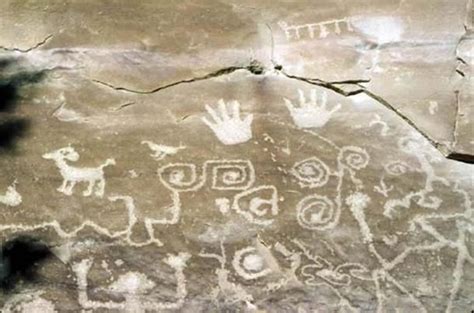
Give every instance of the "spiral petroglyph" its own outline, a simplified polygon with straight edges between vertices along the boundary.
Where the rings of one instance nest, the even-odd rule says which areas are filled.
[[[370,159],[369,155],[365,149],[359,147],[353,146],[344,146],[341,150],[338,156],[338,160],[342,165],[355,170],[359,170],[365,168],[368,164]]]
[[[218,190],[244,190],[252,186],[255,180],[255,171],[251,162],[242,160],[231,160],[227,161],[208,161],[205,166],[212,168],[212,188]]]
[[[327,183],[329,179],[330,171],[329,167],[323,162],[319,159],[315,157],[311,157],[311,158],[298,162],[292,167],[291,172],[296,178],[301,186],[304,187],[314,188],[323,186]]]
[[[202,183],[201,178],[198,173],[197,166],[193,164],[179,163],[174,164],[170,164],[160,168],[158,171],[158,173],[163,184],[168,188],[172,190],[181,191],[188,191],[198,189]]]
[[[335,227],[338,220],[339,213],[339,209],[335,206],[334,202],[325,196],[317,195],[311,195],[304,198],[298,203],[296,210],[298,223],[304,228],[314,230],[327,230]]]
[[[472,0],[428,1],[383,0],[347,1],[128,1],[2,0],[0,8],[0,313],[112,312],[137,313],[178,312],[246,312],[455,313],[473,310],[474,250],[473,137],[473,52]]]
[[[395,161],[390,163],[385,166],[385,170],[388,174],[397,176],[400,175],[404,174],[410,171],[411,169],[409,165],[403,162],[399,161]]]

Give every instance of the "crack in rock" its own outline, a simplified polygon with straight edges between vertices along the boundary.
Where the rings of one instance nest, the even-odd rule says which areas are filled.
[[[319,79],[301,77],[287,74],[283,71],[281,71],[285,76],[291,79],[295,79],[332,90],[337,93],[346,97],[355,95],[361,93],[365,94],[388,109],[393,112],[405,122],[420,134],[434,147],[446,157],[451,156],[449,148],[445,145],[435,141],[428,134],[422,130],[406,115],[389,102],[382,97],[370,91],[360,84],[370,80],[349,80],[338,82],[329,82]],[[335,85],[342,85],[347,84],[352,85],[356,85],[358,89],[350,91],[343,90]]]
[[[459,50],[463,43],[468,40],[472,40],[473,31],[472,20],[473,4],[472,0],[468,0],[466,3],[466,17],[464,23],[464,33],[457,42],[455,50],[456,54],[456,65],[454,69],[457,74],[461,76],[458,87],[454,91],[456,100],[455,103],[456,108],[455,117],[453,125],[453,140],[451,147],[446,156],[448,158],[472,164],[474,164],[474,155],[471,153],[462,151],[458,151],[458,144],[459,140],[458,136],[459,126],[459,121],[463,116],[461,108],[462,105],[461,100],[461,93],[463,89],[468,89],[472,82],[471,71],[471,64],[464,59]]]
[[[338,81],[330,82],[326,81],[316,78],[307,78],[289,74],[282,70],[280,71],[283,75],[290,79],[294,79],[305,82],[310,84],[319,86],[333,91],[346,97],[355,95],[364,92],[364,88],[357,84],[361,83],[370,82],[366,79],[356,80],[352,80]],[[347,91],[337,86],[338,85],[353,85],[359,88],[355,90]]]
[[[42,40],[37,43],[34,45],[26,49],[16,48],[15,47],[11,48],[10,47],[0,46],[0,49],[4,51],[15,52],[27,53],[40,47],[47,43],[47,42],[54,37],[52,36],[54,35],[50,34]]]
[[[134,89],[126,87],[118,86],[114,86],[114,85],[100,80],[92,79],[93,82],[100,84],[118,91],[120,91],[143,95],[156,93],[162,90],[182,84],[191,83],[204,80],[210,79],[216,77],[227,75],[239,70],[246,70],[255,75],[261,75],[264,71],[264,67],[260,63],[256,61],[252,61],[249,65],[245,66],[234,66],[228,67],[209,73],[205,75],[182,80],[174,82],[161,86],[155,88],[150,90],[142,90]]]
[[[113,110],[115,111],[119,111],[125,108],[133,105],[137,103],[135,102],[128,102],[123,104],[122,104],[118,106],[118,107]]]
[[[460,103],[460,91],[456,89],[455,93],[456,101],[455,100],[456,110],[454,123],[453,130],[453,138],[452,147],[456,147],[456,145],[458,141],[457,135],[459,120],[460,116],[462,116],[460,109],[461,104]],[[450,150],[446,156],[449,159],[457,160],[463,162],[471,164],[474,164],[474,155],[465,153],[454,150]]]
[[[389,102],[379,95],[372,92],[360,84],[370,82],[370,79],[354,79],[339,81],[327,81],[317,78],[310,78],[302,77],[286,73],[281,65],[274,65],[275,72],[283,74],[287,78],[301,81],[331,90],[345,97],[347,97],[363,93],[396,114],[400,118],[422,136],[445,157],[453,160],[470,163],[473,163],[470,157],[457,153],[453,152],[450,147],[433,139],[405,114]],[[92,79],[93,82],[110,88],[115,90],[120,91],[143,95],[156,93],[162,90],[182,84],[195,82],[214,78],[230,74],[240,70],[245,70],[255,75],[260,75],[266,72],[264,66],[259,62],[255,60],[246,66],[236,66],[226,67],[202,76],[195,77],[174,82],[148,90],[139,90],[121,86],[117,86],[100,80]],[[340,87],[348,85],[358,88],[354,90],[346,90]]]

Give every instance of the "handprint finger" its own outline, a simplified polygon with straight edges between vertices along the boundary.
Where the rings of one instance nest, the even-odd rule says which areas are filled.
[[[232,115],[234,119],[240,120],[240,103],[237,101],[233,101],[232,104]]]
[[[327,92],[325,91],[324,90],[321,94],[321,106],[322,108],[326,108],[327,100],[328,96],[327,98]]]
[[[339,110],[341,108],[341,104],[339,102],[330,112],[330,114],[332,114]]]
[[[207,111],[211,116],[213,119],[215,123],[221,123],[222,121],[217,115],[214,109],[213,110],[210,106],[206,105],[205,107]]]
[[[250,127],[251,124],[253,120],[253,114],[250,114],[245,118],[244,123]]]
[[[305,106],[306,101],[303,90],[299,89],[298,88],[299,98],[300,105],[301,107]]]
[[[210,128],[214,131],[216,130],[215,124],[209,121],[207,118],[203,117],[200,119]]]
[[[223,99],[220,99],[218,102],[218,106],[220,111],[221,117],[224,121],[226,121],[230,119],[229,115],[226,108],[226,105]]]
[[[315,107],[317,106],[317,90],[315,89],[311,89],[310,94],[311,104],[314,108]]]
[[[295,108],[294,106],[290,100],[286,98],[283,98],[286,106],[291,113]]]

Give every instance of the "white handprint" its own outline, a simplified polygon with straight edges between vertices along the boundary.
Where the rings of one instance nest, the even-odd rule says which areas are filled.
[[[221,142],[226,145],[233,145],[245,142],[252,138],[251,124],[253,120],[253,115],[249,114],[245,119],[241,120],[240,115],[240,105],[238,101],[231,101],[232,112],[230,114],[227,110],[226,105],[223,99],[218,100],[218,108],[220,113],[220,117],[216,111],[209,106],[206,105],[206,110],[212,118],[213,122],[204,117],[202,119],[205,124],[210,128]]]
[[[328,110],[327,105],[327,95],[324,91],[321,96],[321,102],[318,104],[316,89],[312,89],[310,95],[310,101],[306,101],[303,91],[298,89],[299,97],[300,107],[295,107],[291,101],[286,98],[284,98],[285,103],[292,117],[295,124],[300,128],[316,128],[323,127],[330,119],[333,113],[340,109],[341,105],[337,104],[332,110]]]

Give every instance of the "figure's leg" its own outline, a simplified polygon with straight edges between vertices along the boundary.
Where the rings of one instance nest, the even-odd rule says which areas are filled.
[[[95,195],[99,197],[102,197],[104,195],[105,189],[105,180],[104,178],[100,178],[102,179],[98,180],[98,183],[97,183]]]
[[[165,153],[161,152],[156,152],[153,154],[153,158],[156,160],[161,160],[165,157]]]
[[[68,181],[67,179],[63,179],[63,181],[60,187],[57,188],[57,191],[62,192],[64,193],[66,190],[67,185]]]
[[[64,192],[67,195],[72,195],[74,186],[75,186],[76,182],[74,181],[70,181],[69,184],[69,186],[67,186]]]
[[[89,179],[88,184],[87,190],[84,190],[83,192],[83,196],[87,196],[86,197],[91,195],[92,193],[95,182],[94,180],[90,180]]]

